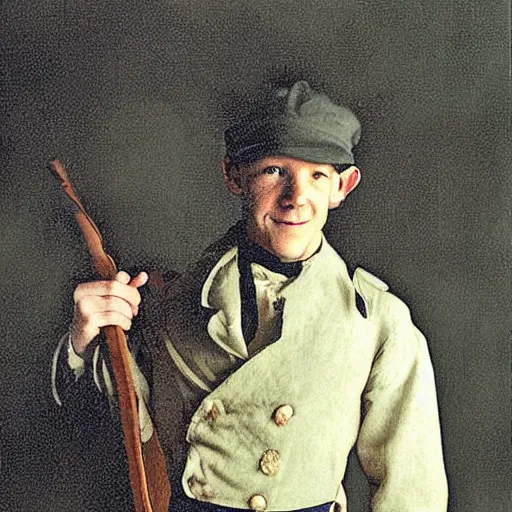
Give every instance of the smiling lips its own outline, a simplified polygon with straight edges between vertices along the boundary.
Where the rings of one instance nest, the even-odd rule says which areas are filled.
[[[295,227],[301,226],[306,224],[310,221],[288,221],[282,220],[272,219],[276,224],[288,226]]]

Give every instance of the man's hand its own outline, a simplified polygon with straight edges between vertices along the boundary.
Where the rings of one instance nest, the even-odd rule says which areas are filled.
[[[117,325],[127,332],[131,327],[133,317],[137,315],[141,298],[138,288],[147,282],[149,276],[143,271],[132,279],[128,273],[121,271],[116,274],[115,279],[110,281],[96,281],[84,283],[77,286],[73,295],[75,306],[71,332],[71,339],[75,352],[81,356],[87,347],[100,332],[100,328],[109,325]]]

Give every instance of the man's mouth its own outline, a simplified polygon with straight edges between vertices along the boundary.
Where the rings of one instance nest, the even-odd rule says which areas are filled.
[[[277,224],[282,225],[295,227],[304,225],[308,223],[309,222],[308,220],[304,221],[286,220],[271,219]]]

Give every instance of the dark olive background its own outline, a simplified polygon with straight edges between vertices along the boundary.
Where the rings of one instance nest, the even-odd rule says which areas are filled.
[[[364,1],[190,0],[131,2],[6,0],[1,3],[1,177],[0,246],[2,283],[1,304],[1,511],[72,511],[123,510],[123,466],[114,434],[89,434],[63,421],[49,391],[51,354],[71,315],[71,296],[74,284],[91,276],[81,240],[56,182],[45,167],[49,159],[57,156],[66,162],[77,190],[104,233],[107,247],[123,268],[181,267],[229,226],[239,213],[238,203],[224,190],[218,163],[223,155],[222,132],[232,114],[264,84],[303,76],[352,108],[363,122],[363,135],[357,154],[364,181],[342,209],[333,214],[326,232],[348,261],[361,264],[381,277],[410,305],[415,320],[427,336],[436,373],[452,511],[510,511],[510,164],[510,6],[505,0]],[[367,510],[367,489],[353,457],[347,479],[351,512]],[[105,429],[108,421],[90,419],[92,430]]]

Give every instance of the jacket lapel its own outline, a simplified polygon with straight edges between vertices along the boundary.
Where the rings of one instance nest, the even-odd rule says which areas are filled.
[[[241,326],[241,302],[239,286],[239,273],[237,264],[238,248],[234,246],[224,254],[209,274],[202,289],[201,298],[202,307],[217,310],[210,319],[208,325],[208,333],[215,343],[231,354],[241,359],[248,359],[248,353]]]

